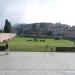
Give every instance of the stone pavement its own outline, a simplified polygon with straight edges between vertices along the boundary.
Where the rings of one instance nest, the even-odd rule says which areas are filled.
[[[8,55],[4,55],[1,51],[0,54],[0,75],[75,75],[75,53],[64,53],[48,52],[10,52],[10,54]]]

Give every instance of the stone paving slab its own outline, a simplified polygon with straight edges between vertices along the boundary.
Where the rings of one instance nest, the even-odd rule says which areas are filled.
[[[8,55],[3,54],[5,53],[0,52],[0,75],[75,75],[75,53],[64,53],[48,52],[10,52],[10,54]]]

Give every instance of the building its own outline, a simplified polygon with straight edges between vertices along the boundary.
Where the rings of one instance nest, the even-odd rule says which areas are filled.
[[[59,23],[53,24],[50,23],[48,30],[53,32],[53,35],[56,36],[62,35],[66,32],[68,32],[68,31],[70,27],[71,26]]]
[[[65,32],[64,34],[64,38],[75,39],[75,26],[73,26],[69,28],[68,32]]]

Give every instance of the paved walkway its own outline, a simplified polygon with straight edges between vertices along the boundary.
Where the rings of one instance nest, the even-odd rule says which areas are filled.
[[[46,52],[10,52],[10,54],[8,55],[2,55],[2,53],[0,53],[0,75],[75,75],[75,53],[57,53],[53,52],[55,53],[51,52],[52,53]]]

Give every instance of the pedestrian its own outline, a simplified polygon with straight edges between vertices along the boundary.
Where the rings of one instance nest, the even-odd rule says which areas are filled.
[[[6,51],[6,55],[10,54],[9,53],[9,46],[6,40],[5,43],[6,44],[5,47]]]

